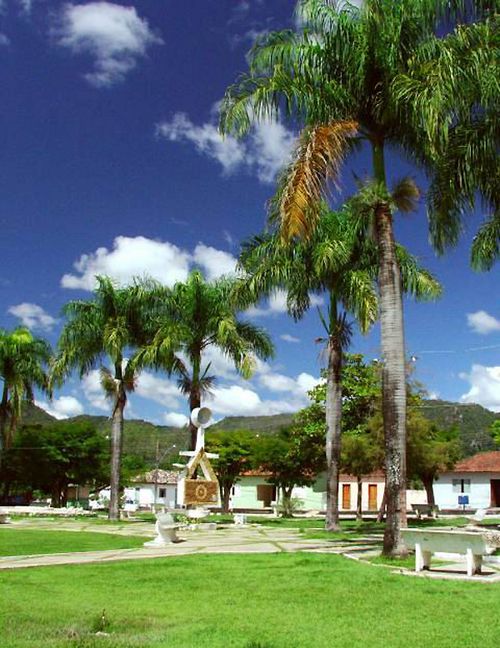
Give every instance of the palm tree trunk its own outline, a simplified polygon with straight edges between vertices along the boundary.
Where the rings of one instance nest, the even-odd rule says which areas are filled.
[[[339,521],[339,485],[341,442],[341,418],[342,396],[341,380],[342,362],[342,348],[339,337],[335,330],[337,323],[336,301],[332,298],[330,306],[330,334],[328,344],[328,360],[326,394],[326,402],[325,406],[327,431],[326,436],[327,481],[327,505],[325,523],[326,531],[336,531],[340,530]]]
[[[119,510],[120,489],[121,459],[123,432],[124,410],[126,403],[126,395],[122,385],[120,384],[112,417],[111,444],[111,462],[110,489],[109,520],[119,520],[120,511]]]
[[[189,395],[189,404],[190,412],[201,406],[200,374],[201,357],[197,356],[192,359],[193,371],[190,394]],[[190,450],[194,450],[196,446],[197,436],[197,427],[192,422],[190,417],[189,422]]]
[[[396,258],[391,215],[388,205],[383,204],[376,208],[375,225],[380,258],[379,279],[382,359],[382,395],[385,445],[385,461],[387,504],[387,519],[384,537],[383,554],[392,556],[403,555],[406,550],[401,534],[401,528],[406,525],[406,387],[403,322],[402,291],[400,273]]]
[[[388,204],[379,204],[375,212],[375,231],[379,254],[379,268],[378,281],[380,301],[381,340],[382,360],[382,400],[384,427],[387,517],[384,535],[383,554],[390,556],[405,556],[406,548],[402,539],[401,528],[406,526],[406,384],[404,334],[402,292],[400,269],[396,258],[392,215]],[[383,140],[373,140],[373,158],[375,177],[380,184],[386,186]]]

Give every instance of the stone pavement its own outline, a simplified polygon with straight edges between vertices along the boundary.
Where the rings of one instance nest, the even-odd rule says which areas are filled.
[[[306,540],[296,529],[272,529],[253,526],[228,527],[211,531],[199,530],[179,530],[181,542],[158,548],[150,547],[131,549],[79,552],[55,554],[45,554],[22,556],[0,557],[0,569],[8,569],[41,566],[73,564],[159,558],[196,554],[263,553],[272,553],[292,551],[333,550],[331,543],[323,540]],[[115,525],[104,525],[100,526],[69,523],[58,525],[58,529],[76,531],[85,530],[95,532],[115,533],[119,535],[131,535],[132,529],[135,535],[152,536],[152,525],[146,523],[134,525],[126,524],[125,529]],[[37,529],[44,528],[54,530],[54,525],[35,524]]]
[[[180,529],[179,534],[181,542],[159,548],[149,547],[113,550],[0,557],[0,569],[14,569],[31,567],[151,559],[200,554],[271,553],[305,551],[303,552],[340,554],[355,560],[367,560],[380,554],[381,536],[376,535],[348,540],[309,539],[297,529],[253,525],[237,526],[228,526],[214,530],[194,530]],[[427,578],[440,578],[466,580],[477,582],[500,582],[500,562],[486,562],[482,574],[470,578],[466,576],[465,558],[447,556],[444,562],[438,554],[432,570],[417,574],[411,570],[378,564],[377,567],[390,569],[395,573]],[[57,522],[57,529],[71,531],[86,531],[150,537],[154,536],[153,525],[145,522],[96,525],[82,521],[67,520]],[[16,526],[23,528],[31,527],[41,529],[54,530],[54,523],[38,520],[15,522]]]

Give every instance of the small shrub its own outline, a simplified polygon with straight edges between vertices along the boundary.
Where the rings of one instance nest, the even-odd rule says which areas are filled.
[[[286,518],[290,518],[294,516],[292,515],[302,508],[304,504],[303,501],[298,498],[283,498],[279,503],[277,508],[280,516]]]

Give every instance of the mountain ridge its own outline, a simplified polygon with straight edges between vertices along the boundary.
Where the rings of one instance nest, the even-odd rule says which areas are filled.
[[[424,416],[442,427],[457,425],[464,455],[469,456],[477,452],[494,448],[494,444],[488,429],[495,420],[500,419],[500,413],[495,413],[477,404],[456,403],[451,401],[435,400],[425,400],[422,406]],[[141,419],[124,419],[124,454],[137,456],[148,462],[154,461],[158,455],[163,455],[171,450],[187,447],[189,435],[187,428],[160,425]],[[276,414],[267,416],[234,416],[226,417],[211,426],[211,430],[227,430],[246,429],[262,434],[273,434],[292,422],[293,414]],[[47,424],[58,420],[43,409],[34,405],[26,405],[23,415],[22,424]],[[110,418],[103,415],[82,414],[65,420],[72,421],[92,421],[104,435],[109,431]]]

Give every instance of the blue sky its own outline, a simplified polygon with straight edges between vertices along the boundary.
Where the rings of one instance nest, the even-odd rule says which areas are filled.
[[[259,32],[292,26],[293,0],[189,0],[188,4],[165,0],[66,3],[53,0],[0,0],[0,70],[2,93],[0,120],[0,220],[1,224],[0,325],[9,329],[23,322],[55,344],[61,324],[60,309],[69,299],[90,298],[94,273],[108,273],[123,284],[136,275],[150,274],[170,284],[198,265],[210,278],[232,269],[240,240],[261,230],[265,222],[265,202],[273,194],[273,179],[288,155],[296,134],[289,123],[262,124],[243,141],[221,140],[216,131],[217,106],[226,88],[246,67],[245,54]],[[397,238],[443,281],[444,296],[437,304],[406,304],[406,338],[408,355],[415,355],[417,376],[434,396],[479,403],[500,412],[500,320],[498,267],[488,273],[477,274],[468,269],[469,244],[482,216],[474,215],[458,248],[438,259],[428,244],[424,205],[415,215],[397,218]],[[250,314],[253,320],[269,329],[278,350],[274,361],[260,364],[252,381],[239,380],[227,361],[213,352],[211,359],[220,379],[212,405],[216,416],[293,411],[306,403],[305,391],[313,385],[320,372],[320,353],[313,340],[322,333],[314,310],[298,325],[283,313],[283,300],[279,295]],[[128,414],[158,422],[181,423],[187,409],[174,384],[161,375],[143,374]],[[46,407],[58,416],[108,412],[94,373],[81,383],[74,378]],[[369,157],[361,150],[343,169],[342,195],[333,197],[339,203],[353,191],[353,171],[360,177],[370,172]],[[425,190],[425,179],[393,150],[387,155],[390,180],[410,173]],[[365,339],[356,334],[352,348],[372,358],[379,356],[379,332],[377,327]]]

